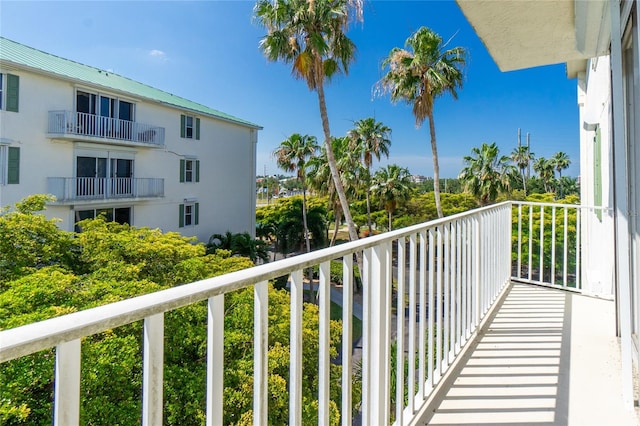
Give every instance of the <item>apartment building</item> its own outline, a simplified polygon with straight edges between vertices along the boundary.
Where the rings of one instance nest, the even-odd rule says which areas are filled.
[[[57,199],[47,207],[47,216],[61,219],[60,228],[73,230],[77,221],[104,213],[109,220],[182,233],[205,241],[214,233],[255,231],[255,156],[258,130],[260,126],[113,73],[52,55],[0,37],[0,206],[10,205],[30,194],[49,193]]]

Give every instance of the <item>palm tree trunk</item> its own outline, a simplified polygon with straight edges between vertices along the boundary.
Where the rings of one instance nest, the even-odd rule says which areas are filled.
[[[319,77],[316,86],[318,97],[323,130],[325,138],[325,144],[329,166],[336,191],[339,198],[345,219],[348,225],[350,240],[354,241],[358,240],[355,224],[350,213],[349,205],[341,179],[338,170],[335,158],[331,144],[331,135],[322,80]]]
[[[345,219],[347,222],[350,239],[352,241],[358,241],[358,236],[354,222],[351,215],[347,198],[338,170],[337,165],[331,144],[331,138],[330,129],[324,92],[322,76],[316,76],[316,85],[324,135],[325,137],[325,144],[329,166],[334,184],[335,189],[339,199]],[[356,256],[358,267],[364,282],[365,276],[363,258],[362,252],[358,252]],[[354,292],[358,291],[354,285]],[[363,282],[363,286],[368,284]]]
[[[526,196],[527,194],[526,180],[525,175],[525,170],[523,169],[521,169],[521,173],[523,184],[524,195]]]
[[[304,185],[303,186],[302,212],[303,214],[303,227],[307,253],[311,252],[310,247],[310,243],[308,227],[307,220],[306,196],[306,189]]]
[[[302,204],[303,216],[303,227],[305,239],[306,248],[306,252],[310,254],[310,241],[307,220],[306,195],[306,188],[303,182],[302,186],[303,194]],[[313,277],[313,271],[312,267],[309,267],[307,273],[309,279],[310,293],[313,301],[316,302],[317,300],[317,291],[314,290]]]
[[[391,231],[392,231],[392,213],[390,209],[388,212],[388,230]]]
[[[341,210],[337,208],[334,208],[335,223],[334,224],[334,232],[331,239],[329,246],[334,246],[336,241],[340,223],[341,221]]]
[[[436,136],[434,120],[432,111],[428,113],[429,123],[431,142],[432,156],[433,160],[434,176],[434,194],[436,207],[439,219],[443,217],[443,213],[441,205],[440,193],[439,170],[438,154],[437,153]]]
[[[368,231],[368,236],[371,236],[371,231],[372,223],[371,219],[370,198],[370,190],[369,185],[366,190],[366,199],[367,211]]]

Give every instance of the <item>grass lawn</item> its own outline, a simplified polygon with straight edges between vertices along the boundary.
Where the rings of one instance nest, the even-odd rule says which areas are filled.
[[[353,342],[354,342],[361,338],[362,334],[362,321],[354,316],[352,322],[352,338]],[[338,305],[333,302],[331,302],[330,312],[330,316],[332,320],[342,321],[342,308]]]

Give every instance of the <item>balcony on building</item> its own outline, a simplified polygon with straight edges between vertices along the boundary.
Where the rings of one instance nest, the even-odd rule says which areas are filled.
[[[50,377],[54,387],[53,424],[79,425],[81,406],[81,348],[88,336],[138,321],[144,322],[141,399],[143,425],[159,425],[163,419],[164,323],[166,313],[199,302],[209,303],[201,325],[207,327],[206,424],[222,424],[224,405],[224,295],[250,286],[254,295],[253,384],[253,424],[268,425],[269,399],[269,302],[268,281],[287,276],[290,295],[289,425],[302,424],[302,352],[304,269],[318,265],[319,359],[317,371],[304,373],[304,377],[316,374],[318,424],[330,425],[330,396],[335,385],[341,388],[341,401],[333,401],[340,410],[340,424],[386,425],[463,424],[509,425],[638,424],[634,413],[621,397],[620,349],[617,343],[614,292],[611,275],[613,255],[588,244],[605,245],[612,232],[612,213],[609,209],[555,204],[507,202],[491,206],[154,293],[0,332],[0,364],[43,350],[55,352],[55,381]],[[342,305],[342,350],[339,360],[330,359],[330,301]],[[341,262],[344,273],[341,288],[330,283],[330,262]],[[363,291],[354,295],[353,272],[359,262],[362,266]],[[362,320],[362,339],[354,343],[351,326],[354,315]],[[331,362],[342,364],[340,382],[329,375]],[[593,271],[600,272],[600,285],[587,284]],[[361,402],[354,406],[353,394],[361,395]],[[583,237],[588,234],[601,236],[596,240]]]
[[[48,112],[48,137],[52,138],[91,142],[107,143],[117,145],[159,148],[164,146],[165,136],[165,128],[157,126],[119,118],[99,115],[92,113],[58,110]]]
[[[152,199],[164,197],[164,178],[104,177],[48,177],[48,193],[56,196],[56,204],[71,204],[79,202],[126,200],[133,200]]]

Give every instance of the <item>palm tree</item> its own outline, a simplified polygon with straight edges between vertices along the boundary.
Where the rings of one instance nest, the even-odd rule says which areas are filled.
[[[412,191],[412,187],[410,179],[409,169],[393,164],[377,171],[374,176],[373,181],[374,183],[371,188],[371,192],[380,200],[380,204],[383,205],[388,214],[388,230],[392,231],[392,214],[396,209],[398,204],[409,199]]]
[[[331,145],[331,135],[324,90],[324,81],[341,72],[348,73],[348,67],[354,59],[356,46],[345,34],[351,20],[362,20],[362,0],[258,0],[254,8],[254,13],[257,20],[268,32],[260,41],[260,47],[268,60],[275,61],[281,60],[292,65],[292,72],[295,77],[305,80],[309,88],[317,93],[329,168],[349,229],[349,235],[352,240],[357,240],[358,236],[349,209],[348,201],[340,178],[336,161]]]
[[[318,194],[328,196],[329,202],[329,209],[333,210],[334,214],[334,232],[329,245],[333,246],[335,243],[342,217],[342,209],[340,201],[337,196],[329,168],[327,157],[326,147],[322,145],[320,155],[309,159],[308,184]],[[353,152],[349,148],[349,140],[346,136],[341,138],[332,138],[332,148],[338,160],[337,164],[339,172],[345,192],[349,199],[356,197],[358,177],[361,174],[359,170],[360,165]]]
[[[562,179],[562,170],[566,169],[570,166],[571,162],[568,155],[561,151],[556,153],[552,156],[550,160],[558,173],[558,179]]]
[[[552,188],[555,175],[555,167],[553,162],[543,157],[539,157],[533,164],[534,171],[538,174],[538,176],[542,181],[544,186],[545,192],[552,192]]]
[[[511,179],[513,179],[516,173],[515,167],[510,162],[509,156],[499,156],[499,150],[496,143],[487,144],[483,143],[480,148],[474,147],[471,156],[465,156],[463,160],[466,165],[460,173],[459,178],[464,184],[465,190],[471,193],[482,207],[495,201],[498,195],[502,192],[509,191],[511,187]]]
[[[247,257],[255,263],[259,260],[264,262],[268,262],[268,258],[267,243],[262,240],[253,238],[248,232],[240,233],[233,233],[228,231],[224,234],[215,234],[211,236],[207,245],[207,254],[211,254],[215,253],[219,250],[226,250],[230,251],[232,255]]]
[[[380,122],[375,121],[372,117],[359,120],[354,123],[355,127],[347,133],[351,143],[350,146],[352,150],[357,153],[366,171],[364,175],[364,182],[366,190],[367,222],[369,233],[371,230],[371,216],[370,197],[371,175],[370,170],[374,156],[378,161],[384,154],[387,158],[389,154],[390,138],[391,129],[387,126]]]
[[[534,154],[530,150],[528,146],[519,146],[513,150],[511,154],[511,159],[516,165],[520,172],[523,184],[524,193],[527,194],[526,179],[526,172],[528,168],[530,163],[534,158]]]
[[[310,246],[307,218],[306,197],[306,169],[309,158],[314,157],[319,148],[317,140],[314,136],[295,134],[281,142],[279,147],[273,153],[276,158],[277,165],[283,170],[289,172],[296,172],[296,179],[301,183],[303,196],[302,203],[303,227],[307,253],[311,251]]]
[[[439,218],[443,216],[440,198],[439,167],[437,150],[436,135],[433,112],[435,99],[444,94],[448,93],[457,100],[457,89],[462,87],[463,79],[462,69],[465,64],[466,50],[461,47],[455,47],[444,51],[448,43],[444,43],[441,37],[427,27],[421,27],[407,39],[405,45],[407,49],[393,48],[383,63],[383,67],[388,67],[388,71],[377,84],[377,93],[390,93],[392,102],[402,100],[412,105],[417,127],[428,117],[430,133],[434,172],[434,192],[436,206]]]

